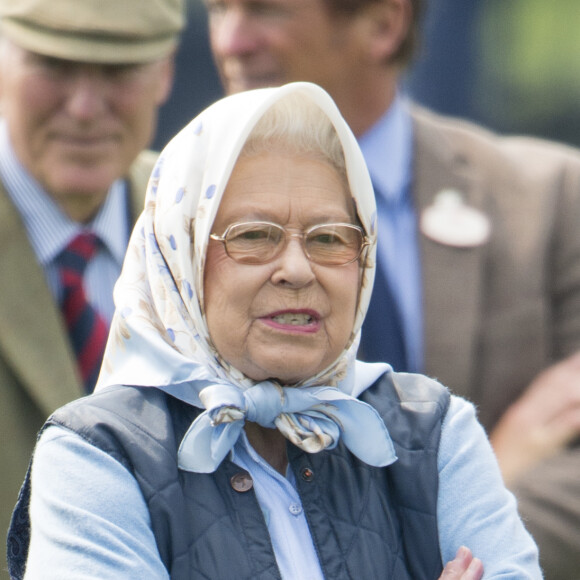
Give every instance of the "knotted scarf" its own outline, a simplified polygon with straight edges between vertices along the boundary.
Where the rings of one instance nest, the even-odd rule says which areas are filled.
[[[179,466],[183,469],[196,472],[213,472],[236,442],[246,420],[254,422],[264,427],[276,428],[295,445],[307,452],[314,453],[336,446],[340,437],[352,453],[369,465],[383,466],[392,462],[395,458],[393,447],[383,422],[374,408],[332,387],[308,387],[302,388],[284,387],[265,380],[243,392],[231,385],[213,385],[205,388],[198,394],[207,410],[194,421],[182,441],[179,452]],[[364,435],[363,425],[372,428],[379,435],[371,445]]]

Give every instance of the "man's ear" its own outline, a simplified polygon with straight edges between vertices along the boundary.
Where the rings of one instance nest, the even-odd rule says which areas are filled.
[[[175,73],[175,52],[174,52],[163,59],[160,63],[160,69],[159,73],[160,77],[157,94],[157,103],[161,106],[166,102],[170,95],[173,88]]]
[[[389,62],[398,52],[402,44],[410,33],[413,19],[412,8],[410,0],[382,0],[381,2],[371,3],[366,10],[365,17],[367,21],[369,38],[368,48],[370,57],[378,62]]]

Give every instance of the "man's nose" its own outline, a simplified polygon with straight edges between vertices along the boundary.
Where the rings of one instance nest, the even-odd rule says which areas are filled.
[[[252,52],[256,47],[258,43],[258,37],[256,29],[252,22],[252,18],[240,8],[234,7],[225,9],[223,13],[218,16],[209,16],[209,28],[212,47],[215,54],[219,56],[234,56],[241,55]]]
[[[107,90],[106,81],[97,73],[89,71],[79,71],[75,76],[68,81],[67,104],[67,109],[70,114],[76,118],[82,120],[89,120],[100,114],[106,108],[106,98]]]

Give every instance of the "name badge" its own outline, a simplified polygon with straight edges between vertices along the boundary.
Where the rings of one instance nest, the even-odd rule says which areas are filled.
[[[447,189],[437,193],[432,204],[423,211],[420,220],[420,228],[423,234],[435,241],[442,244],[460,248],[466,248],[480,246],[488,241],[491,230],[490,220],[486,214],[478,209],[467,205],[461,193],[455,190]]]

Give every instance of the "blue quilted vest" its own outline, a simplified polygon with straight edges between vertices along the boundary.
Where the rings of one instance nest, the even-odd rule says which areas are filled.
[[[324,575],[328,580],[357,579],[436,580],[442,572],[436,514],[438,482],[437,458],[442,422],[449,404],[449,394],[441,385],[423,376],[388,373],[360,396],[380,412],[394,441],[398,460],[388,468],[375,468],[362,463],[340,443],[335,449],[309,455],[288,443],[288,454]],[[47,425],[61,425],[78,433],[122,463],[136,477],[148,505],[160,555],[173,580],[200,578],[216,580],[260,580],[281,579],[266,525],[251,485],[239,485],[240,479],[247,482],[250,476],[229,460],[224,460],[216,472],[209,474],[190,473],[177,469],[177,449],[185,432],[200,411],[154,388],[133,388],[124,386],[111,389],[75,402],[59,410],[48,420]],[[26,561],[30,528],[28,517],[29,482],[27,477],[14,514],[8,540],[8,561],[13,579],[21,579]]]

